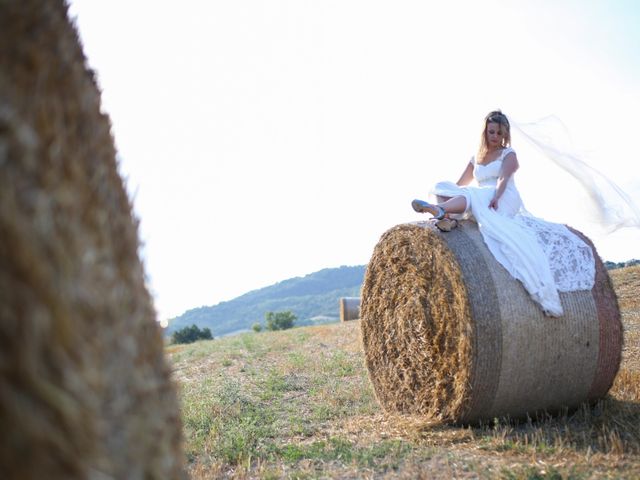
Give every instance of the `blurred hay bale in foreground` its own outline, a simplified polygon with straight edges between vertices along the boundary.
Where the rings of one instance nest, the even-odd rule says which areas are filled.
[[[339,301],[340,321],[343,322],[347,321],[356,320],[360,318],[360,297],[341,297]]]
[[[596,252],[596,283],[591,291],[560,293],[565,315],[559,318],[546,317],[519,282],[511,277],[489,252],[475,223],[462,221],[458,229],[443,234],[428,224],[397,225],[382,236],[368,265],[362,291],[361,327],[366,362],[376,395],[385,409],[422,414],[442,421],[471,422],[503,416],[516,417],[544,409],[552,411],[564,407],[571,407],[603,397],[611,386],[620,364],[622,344],[622,329],[617,301],[606,270]]]
[[[163,342],[138,255],[137,226],[117,167],[109,120],[100,110],[100,95],[62,1],[11,0],[0,2],[0,426],[0,479],[183,478],[180,419],[176,393],[163,352]]]

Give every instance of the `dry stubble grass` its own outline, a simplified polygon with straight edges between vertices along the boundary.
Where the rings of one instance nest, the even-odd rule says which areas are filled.
[[[168,349],[181,390],[188,454],[192,478],[501,478],[509,479],[566,478],[640,478],[640,354],[638,350],[640,323],[640,266],[611,272],[623,315],[625,344],[621,369],[609,396],[593,408],[585,407],[558,417],[540,418],[518,423],[502,419],[480,427],[463,427],[424,423],[422,418],[382,413],[375,400],[364,365],[357,322],[294,329],[277,333],[248,334],[186,346],[173,346]]]

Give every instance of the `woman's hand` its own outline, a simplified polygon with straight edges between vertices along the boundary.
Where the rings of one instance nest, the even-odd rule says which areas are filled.
[[[497,197],[493,197],[489,204],[489,208],[492,209],[497,210],[498,206],[498,199]]]

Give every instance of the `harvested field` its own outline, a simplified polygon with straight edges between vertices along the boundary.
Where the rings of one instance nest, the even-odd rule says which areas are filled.
[[[426,421],[422,416],[383,413],[377,402],[364,364],[359,321],[257,334],[252,333],[180,347],[169,347],[169,355],[180,387],[190,472],[193,479],[218,478],[450,478],[559,479],[640,478],[640,360],[637,348],[637,333],[640,329],[640,303],[637,299],[640,283],[639,266],[610,272],[620,302],[626,341],[620,371],[609,394],[593,408],[583,406],[570,413],[515,422],[496,419],[476,427],[449,426]]]

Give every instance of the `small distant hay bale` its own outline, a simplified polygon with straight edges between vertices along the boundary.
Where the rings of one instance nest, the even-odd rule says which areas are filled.
[[[517,417],[543,410],[552,411],[602,399],[612,384],[621,360],[622,329],[616,297],[606,270],[596,251],[596,281],[592,290],[560,293],[565,315],[559,318],[546,317],[521,284],[502,267],[489,252],[475,223],[468,221],[449,233],[441,233],[427,223],[398,225],[381,236],[368,265],[362,290],[361,330],[367,368],[378,400],[385,409],[424,415],[433,420],[468,423],[505,416]],[[574,231],[593,248],[591,241]]]
[[[173,479],[185,477],[179,404],[169,365],[165,361],[162,337],[138,252],[138,234],[129,199],[117,170],[116,155],[108,117],[101,111],[100,94],[62,0],[10,0],[0,2],[0,367],[0,479]]]
[[[347,321],[356,320],[360,318],[360,297],[343,297],[339,299],[340,315],[340,321],[343,322]]]

